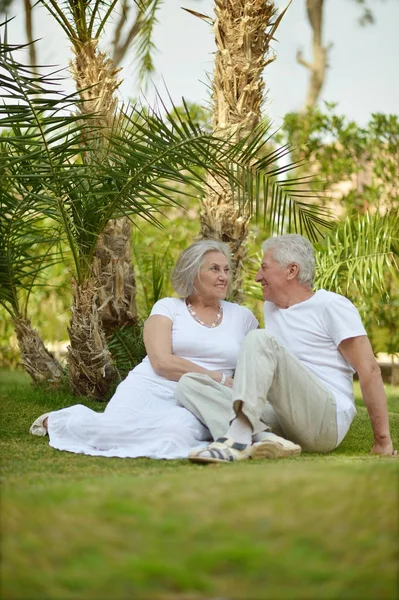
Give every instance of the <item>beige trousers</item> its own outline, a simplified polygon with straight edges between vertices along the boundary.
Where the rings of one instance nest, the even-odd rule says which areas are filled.
[[[178,402],[196,415],[198,419],[208,427],[214,440],[226,434],[230,422],[240,408],[250,421],[255,433],[268,429],[300,445],[305,451],[330,452],[337,444],[336,404],[332,393],[303,365],[272,336],[261,330],[254,330],[247,335],[241,349],[235,374],[233,390],[217,383],[205,375],[190,373],[183,376],[178,383],[176,393]]]

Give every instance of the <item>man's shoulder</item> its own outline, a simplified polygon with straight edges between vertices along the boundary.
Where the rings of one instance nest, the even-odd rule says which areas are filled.
[[[350,306],[350,305],[354,306],[352,302],[346,297],[342,295],[335,292],[330,291],[323,289],[317,290],[314,296],[315,300],[319,301],[319,303],[325,306],[332,305],[343,305]]]

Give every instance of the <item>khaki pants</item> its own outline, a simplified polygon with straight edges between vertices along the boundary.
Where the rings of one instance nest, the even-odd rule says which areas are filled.
[[[261,329],[249,333],[245,338],[239,357],[235,374],[233,390],[214,382],[209,376],[191,373],[184,375],[178,383],[176,393],[178,402],[196,415],[198,419],[208,427],[214,439],[224,436],[230,423],[240,408],[252,424],[254,434],[268,429],[300,445],[305,451],[330,452],[337,444],[336,404],[332,393],[305,367],[273,337]]]

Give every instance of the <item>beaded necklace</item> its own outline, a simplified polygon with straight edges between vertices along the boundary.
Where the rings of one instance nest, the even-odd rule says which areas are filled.
[[[218,313],[217,313],[215,321],[210,325],[208,325],[201,320],[196,313],[192,306],[192,304],[186,301],[187,308],[191,316],[200,324],[208,328],[214,328],[218,326],[221,321],[223,314],[223,309],[221,304],[219,304]]]

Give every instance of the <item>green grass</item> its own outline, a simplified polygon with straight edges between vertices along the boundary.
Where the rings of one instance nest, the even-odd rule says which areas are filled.
[[[397,491],[399,460],[371,456],[372,435],[366,412],[360,402],[357,417],[344,443],[334,452],[326,456],[305,454],[296,459],[202,466],[180,461],[157,461],[146,459],[114,459],[76,455],[52,450],[45,439],[27,435],[30,424],[40,413],[78,402],[71,395],[33,389],[24,375],[2,371],[0,375],[0,399],[2,408],[1,597],[8,600],[26,599],[61,600],[110,599],[114,600],[307,599],[396,599],[397,595],[398,507]],[[392,434],[399,446],[399,389],[387,386]],[[101,405],[84,401],[89,406],[101,411]]]

